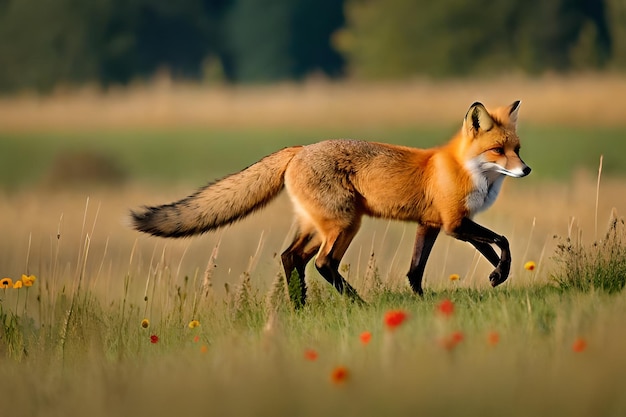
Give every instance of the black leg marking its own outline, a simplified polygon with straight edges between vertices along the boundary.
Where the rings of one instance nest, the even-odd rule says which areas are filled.
[[[319,248],[319,245],[314,245],[307,249],[311,242],[315,237],[314,233],[305,235],[297,235],[295,239],[289,247],[282,253],[281,258],[285,273],[288,288],[291,288],[292,280],[296,274],[298,276],[300,293],[298,294],[289,293],[292,301],[296,307],[304,306],[306,302],[306,294],[305,269],[307,264]]]
[[[360,302],[364,302],[359,296],[354,288],[348,284],[339,271],[340,262],[348,247],[358,230],[360,223],[355,221],[349,228],[343,229],[337,229],[326,233],[326,238],[319,251],[315,263],[316,267],[321,275],[331,284],[336,288],[339,293],[347,295],[352,299]]]
[[[475,246],[495,267],[494,271],[490,274],[489,278],[492,286],[494,287],[505,282],[509,275],[511,263],[511,255],[508,240],[503,236],[499,235],[467,218],[463,218],[460,226],[451,234],[457,239],[469,242]],[[501,252],[500,258],[496,261],[497,256],[494,252],[492,248],[488,249],[490,244],[494,244],[500,248]]]
[[[358,302],[363,302],[363,301],[356,291],[343,277],[338,271],[340,261],[329,258],[324,258],[321,262],[319,256],[316,262],[316,267],[319,272],[327,281],[333,285],[340,294],[345,295]]]
[[[423,295],[422,282],[424,272],[427,261],[433,246],[439,233],[440,229],[433,227],[418,225],[415,243],[410,268],[407,276],[412,289],[415,292],[421,296]]]

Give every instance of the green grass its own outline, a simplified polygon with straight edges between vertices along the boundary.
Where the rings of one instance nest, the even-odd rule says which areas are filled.
[[[133,180],[156,182],[184,182],[202,183],[241,169],[280,148],[297,144],[306,144],[329,138],[359,138],[420,147],[430,147],[444,142],[455,132],[455,127],[431,127],[382,130],[358,130],[312,131],[292,130],[206,130],[101,132],[56,134],[0,134],[0,187],[9,188],[40,183],[58,156],[71,151],[87,150],[106,155],[117,161]],[[597,170],[600,153],[604,155],[604,174],[609,175],[626,175],[626,145],[622,139],[626,134],[625,128],[579,128],[523,126],[520,130],[523,147],[522,156],[534,170],[534,179],[565,179],[578,169]]]
[[[106,304],[89,291],[77,291],[46,302],[30,297],[28,311],[51,310],[35,325],[18,302],[18,315],[13,309],[17,289],[3,295],[3,347],[11,339],[13,348],[5,356],[0,372],[0,386],[11,401],[12,416],[146,415],[157,416],[196,412],[211,415],[335,415],[376,416],[384,412],[396,415],[550,415],[623,415],[626,405],[619,387],[624,387],[626,363],[622,353],[626,345],[621,318],[626,312],[625,299],[600,292],[561,291],[551,286],[533,286],[525,288],[505,288],[485,291],[453,290],[427,294],[422,300],[407,292],[379,292],[367,306],[357,306],[321,286],[308,306],[297,312],[280,303],[275,314],[263,294],[249,294],[243,309],[237,293],[224,300],[201,301],[192,316],[194,290],[156,289],[159,302],[153,307],[150,326],[145,329],[139,325],[145,314],[144,306],[119,300]],[[393,332],[385,328],[382,317],[390,309],[404,309],[410,318]],[[343,384],[334,384],[329,377],[336,366],[345,366],[350,375]],[[437,305],[446,298],[455,304],[454,314],[447,318],[437,313]],[[463,341],[447,349],[440,342],[454,332],[463,332]],[[589,344],[583,352],[574,352],[571,345],[580,337]],[[363,346],[358,336],[365,330],[373,333],[372,342]],[[313,348],[319,355],[316,361],[306,360],[304,351]],[[495,345],[487,342],[490,332],[498,332],[501,340]],[[194,317],[202,324],[193,330],[186,325]],[[36,288],[46,301],[46,289]],[[151,343],[151,334],[159,337],[158,343]],[[157,292],[170,293],[164,300]]]

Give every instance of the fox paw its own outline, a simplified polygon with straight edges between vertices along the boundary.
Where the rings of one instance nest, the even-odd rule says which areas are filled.
[[[501,275],[499,271],[498,270],[494,270],[489,276],[489,280],[493,288],[494,287],[495,287],[505,281],[501,278]]]
[[[489,279],[493,288],[501,284],[507,280],[509,273],[510,265],[501,264],[490,274]]]

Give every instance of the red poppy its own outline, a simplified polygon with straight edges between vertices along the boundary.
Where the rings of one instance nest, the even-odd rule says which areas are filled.
[[[201,336],[197,335],[195,337],[194,335],[193,341],[196,343],[200,341],[200,337]]]
[[[464,340],[465,336],[461,331],[456,331],[451,334],[439,340],[440,346],[447,350],[452,350],[460,343]]]
[[[305,360],[306,359],[310,361],[314,361],[317,360],[318,356],[318,352],[313,349],[306,349],[304,353]]]
[[[493,332],[489,332],[487,336],[487,343],[491,346],[495,346],[499,343],[500,339],[500,336],[498,332],[496,331],[491,331]]]
[[[408,318],[408,314],[403,310],[393,310],[386,312],[384,318],[384,322],[389,330],[393,330],[398,327]]]
[[[153,345],[154,344],[158,343],[159,339],[160,338],[156,335],[151,335],[150,337],[150,341]]]
[[[454,312],[454,303],[448,299],[446,299],[442,301],[437,305],[437,312],[441,315],[445,317],[450,317]]]
[[[371,340],[372,336],[371,332],[367,331],[365,331],[361,333],[359,337],[361,342],[363,345],[367,345]]]
[[[331,381],[336,384],[341,384],[348,380],[349,374],[348,369],[344,366],[336,366],[331,373]]]
[[[583,352],[587,347],[587,343],[585,339],[581,338],[577,338],[574,342],[572,346],[572,350],[577,353]]]

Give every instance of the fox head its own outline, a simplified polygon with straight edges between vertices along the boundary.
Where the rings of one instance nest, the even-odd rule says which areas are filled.
[[[476,102],[470,106],[463,123],[463,134],[466,145],[463,157],[472,173],[485,176],[493,181],[502,175],[520,178],[528,175],[532,169],[524,163],[519,154],[520,148],[520,141],[516,129],[520,101],[516,101],[509,106],[496,109],[490,113],[480,102]]]

